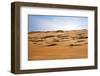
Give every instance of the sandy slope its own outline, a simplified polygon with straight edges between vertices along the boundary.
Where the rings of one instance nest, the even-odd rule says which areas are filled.
[[[87,34],[87,30],[84,29],[82,30],[65,31],[55,31],[49,32],[51,31],[45,32],[33,32],[29,33],[28,42],[28,46],[29,44],[28,49],[29,50],[28,53],[29,51],[28,55],[28,59],[31,60],[46,60],[51,59],[49,60],[54,59],[67,59],[82,58],[87,58],[87,44],[88,46],[87,39],[88,39]]]

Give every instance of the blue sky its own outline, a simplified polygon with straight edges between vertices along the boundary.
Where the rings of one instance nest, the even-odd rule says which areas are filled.
[[[29,15],[28,18],[28,32],[37,31],[49,31],[64,30],[64,31],[71,30],[86,29],[88,29],[88,17],[84,17],[72,16],[56,16],[50,15],[52,16],[48,15]]]

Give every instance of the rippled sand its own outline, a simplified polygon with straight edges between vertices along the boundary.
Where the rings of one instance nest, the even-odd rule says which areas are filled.
[[[68,31],[60,31],[62,30],[56,31],[40,32],[32,32],[28,34],[28,60],[46,60],[61,59],[66,59],[87,58],[88,56],[88,49],[87,51],[88,47],[87,49],[88,44],[87,39],[88,41],[88,33],[87,33],[88,31],[84,29],[80,30],[76,30]]]

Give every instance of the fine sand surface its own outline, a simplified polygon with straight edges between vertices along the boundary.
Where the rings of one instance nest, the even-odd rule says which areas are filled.
[[[66,59],[87,58],[88,56],[88,52],[87,48],[88,44],[87,39],[88,41],[88,35],[87,37],[88,33],[86,32],[89,32],[85,29],[81,29],[83,30],[78,30],[66,31],[59,30],[57,31],[38,32],[30,32],[28,35],[28,60],[46,60],[61,59]]]

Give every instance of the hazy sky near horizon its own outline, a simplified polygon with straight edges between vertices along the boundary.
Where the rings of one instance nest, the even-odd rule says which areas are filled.
[[[88,29],[88,17],[84,17],[72,16],[60,16],[46,15],[29,15],[28,18],[28,32],[37,31],[49,31],[64,30],[64,31],[71,30],[86,29]]]

